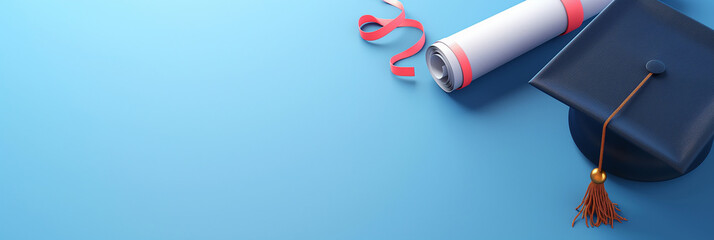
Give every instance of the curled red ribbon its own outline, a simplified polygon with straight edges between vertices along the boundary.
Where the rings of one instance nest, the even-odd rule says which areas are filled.
[[[423,47],[425,43],[425,34],[422,24],[418,21],[411,19],[406,19],[404,7],[400,1],[396,0],[384,0],[384,2],[400,9],[401,13],[394,19],[387,19],[377,18],[371,15],[364,15],[359,18],[358,27],[361,37],[367,41],[373,41],[382,38],[398,27],[411,27],[416,28],[422,31],[422,35],[419,41],[404,51],[393,56],[390,60],[390,65],[392,73],[399,76],[413,76],[415,75],[413,67],[401,67],[393,65],[397,62],[412,56],[419,52]],[[362,26],[369,23],[374,23],[382,26],[378,29],[371,32],[366,32],[362,30]]]

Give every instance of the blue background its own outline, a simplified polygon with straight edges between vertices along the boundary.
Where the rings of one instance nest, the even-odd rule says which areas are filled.
[[[528,80],[578,32],[557,38],[481,78],[465,89],[447,95],[433,82],[425,66],[424,51],[398,64],[416,67],[416,78],[394,77],[389,71],[388,58],[411,45],[421,33],[413,29],[400,29],[373,44],[359,38],[356,21],[363,13],[392,19],[399,11],[379,1],[229,1],[213,0],[45,1],[5,0],[0,2],[0,239],[505,239],[560,238],[595,239],[712,238],[714,159],[711,155],[699,168],[679,179],[654,183],[633,182],[612,176],[606,187],[630,222],[597,229],[586,228],[582,221],[571,229],[570,222],[589,182],[588,173],[593,168],[572,143],[567,123],[567,107],[527,84]],[[427,45],[519,3],[521,0],[440,1],[404,0],[408,17],[422,21],[427,31]],[[664,1],[710,27],[714,26],[713,1],[669,0]]]

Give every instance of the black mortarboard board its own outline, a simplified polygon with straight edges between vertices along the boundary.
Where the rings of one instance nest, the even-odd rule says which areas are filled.
[[[602,128],[605,121],[642,80],[651,72],[657,73],[631,99],[612,120],[607,128],[602,167],[604,171],[629,179],[645,181],[659,181],[678,177],[696,168],[708,155],[714,135],[714,31],[657,0],[615,0],[598,16],[530,81],[532,85],[570,106],[569,121],[572,136],[577,146],[586,157],[597,164],[599,155]]]

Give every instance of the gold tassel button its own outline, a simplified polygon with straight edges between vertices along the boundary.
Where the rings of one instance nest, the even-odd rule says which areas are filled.
[[[596,168],[591,171],[590,177],[593,183],[600,184],[604,183],[606,179],[607,178],[606,173],[599,168]]]

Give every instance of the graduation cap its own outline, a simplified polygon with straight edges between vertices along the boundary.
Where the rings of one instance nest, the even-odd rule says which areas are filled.
[[[598,226],[602,223],[612,225],[614,221],[626,220],[617,213],[618,207],[610,201],[603,187],[607,172],[623,178],[642,181],[662,181],[682,176],[697,167],[708,155],[714,136],[714,31],[700,23],[656,0],[615,0],[576,37],[530,81],[532,85],[569,106],[569,124],[572,137],[582,154],[598,166],[591,173],[591,182],[578,214],[582,213],[587,225]]]

